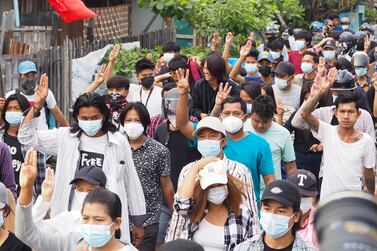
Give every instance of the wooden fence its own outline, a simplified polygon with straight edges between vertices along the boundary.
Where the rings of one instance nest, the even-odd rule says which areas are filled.
[[[4,97],[6,93],[19,87],[19,79],[18,66],[20,62],[28,59],[34,61],[37,65],[40,73],[46,73],[49,77],[49,87],[55,95],[58,104],[64,115],[69,118],[70,107],[72,103],[71,96],[71,85],[72,59],[79,58],[84,56],[91,52],[102,48],[109,44],[114,43],[114,39],[109,40],[95,41],[91,43],[81,38],[71,39],[66,38],[63,46],[51,46],[47,49],[41,47],[37,52],[26,55],[2,55],[0,58],[0,97]],[[162,45],[166,42],[171,41],[175,41],[175,33],[173,29],[167,29],[163,30],[142,34],[138,37],[126,37],[115,40],[122,43],[140,41],[141,48],[153,48],[158,45]]]
[[[46,73],[49,77],[49,87],[54,94],[57,102],[64,115],[68,116],[71,102],[71,59],[72,43],[67,38],[64,46],[55,46],[48,49],[42,49],[35,54],[23,55],[3,55],[1,59],[0,76],[3,74],[4,78],[0,77],[0,94],[3,98],[6,93],[19,87],[19,79],[18,66],[22,61],[31,60],[35,62],[38,67],[38,71],[41,73]]]

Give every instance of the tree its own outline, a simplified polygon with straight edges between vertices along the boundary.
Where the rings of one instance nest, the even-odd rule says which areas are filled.
[[[304,11],[297,0],[210,0],[137,0],[139,6],[148,8],[164,17],[175,16],[179,19],[186,19],[192,27],[202,36],[206,36],[216,31],[225,36],[229,30],[236,34],[248,34],[252,31],[262,31],[264,27],[267,23],[276,22],[275,13],[280,13],[283,18],[289,20],[302,20],[302,16]]]

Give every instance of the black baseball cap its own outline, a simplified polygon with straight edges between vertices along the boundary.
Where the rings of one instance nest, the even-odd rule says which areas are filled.
[[[283,62],[278,63],[275,70],[275,74],[281,76],[290,75],[288,76],[294,75],[295,71],[294,65],[289,62],[281,61]]]
[[[89,166],[91,167],[84,167],[79,170],[75,175],[74,179],[70,182],[70,184],[74,184],[75,183],[79,180],[83,180],[88,182],[91,184],[96,185],[100,185],[104,187],[106,186],[107,180],[105,173],[103,172],[101,168],[93,166]]]
[[[161,247],[160,251],[174,251],[178,250],[183,251],[204,251],[204,248],[199,244],[191,240],[182,239],[178,239],[173,241],[168,242],[161,246]]]
[[[294,184],[287,180],[275,180],[267,185],[262,195],[261,201],[269,200],[273,200],[278,202],[282,204],[287,207],[300,207],[301,201],[301,197],[300,192],[296,186]]]
[[[309,171],[308,171],[304,169],[298,169],[290,175],[289,174],[288,180],[294,184],[299,190],[302,197],[313,197],[317,196],[318,192],[317,191],[317,180],[315,175]]]
[[[328,48],[332,49],[336,49],[336,41],[334,40],[329,40],[323,45],[323,49]]]

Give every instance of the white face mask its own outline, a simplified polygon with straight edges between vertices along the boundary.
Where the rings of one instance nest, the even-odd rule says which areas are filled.
[[[300,208],[303,214],[304,213],[305,213],[311,209],[312,205],[312,197],[303,197],[305,198],[301,198],[301,201]]]
[[[229,116],[225,118],[223,118],[222,123],[226,131],[232,134],[238,132],[242,129],[243,125],[243,123],[242,119],[239,118],[234,116]]]
[[[76,199],[80,205],[80,208],[81,210],[84,200],[88,194],[88,192],[81,192],[75,191],[75,195]]]
[[[226,185],[222,185],[224,186],[221,186],[209,189],[208,196],[208,201],[214,204],[218,205],[222,204],[227,197],[228,195],[228,190]]]
[[[275,60],[279,58],[281,56],[281,52],[270,51],[271,54],[273,59]]]
[[[175,54],[173,53],[164,53],[163,56],[164,59],[168,64],[173,57],[174,59]]]
[[[125,123],[124,126],[124,130],[129,138],[133,140],[134,140],[140,137],[140,135],[144,132],[144,128],[142,124],[140,123],[130,122],[132,123]]]

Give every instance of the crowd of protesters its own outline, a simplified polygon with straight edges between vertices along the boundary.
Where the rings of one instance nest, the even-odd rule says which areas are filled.
[[[74,102],[70,124],[61,112],[49,85],[48,75],[41,73],[33,61],[22,61],[18,67],[20,88],[7,93],[0,101],[1,118],[0,149],[0,251],[48,250],[139,251],[200,250],[210,251],[295,250],[304,251],[319,250],[320,246],[315,229],[314,220],[318,203],[344,191],[359,191],[375,195],[375,167],[376,161],[374,120],[377,116],[377,42],[374,38],[374,26],[364,21],[358,31],[352,31],[350,19],[333,15],[322,22],[313,22],[308,29],[281,29],[273,24],[266,26],[263,35],[264,41],[256,40],[253,31],[241,45],[238,58],[229,58],[234,36],[230,31],[224,39],[223,52],[219,51],[221,39],[216,33],[211,41],[211,51],[204,59],[180,54],[180,47],[174,42],[167,42],[157,63],[143,57],[135,63],[135,80],[114,74],[114,67],[121,45],[114,45],[107,64],[100,67],[93,81]],[[46,168],[46,159],[56,155],[56,165]],[[95,91],[104,84],[108,93],[102,97]]]

